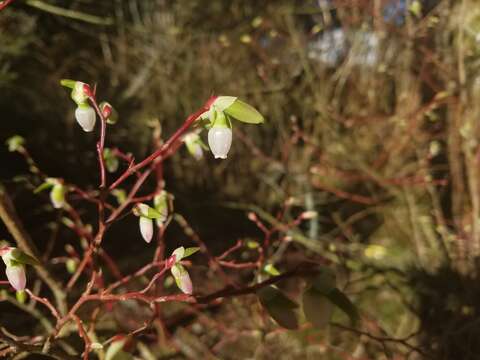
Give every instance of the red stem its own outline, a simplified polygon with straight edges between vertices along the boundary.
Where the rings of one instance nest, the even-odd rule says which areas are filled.
[[[201,115],[207,111],[210,105],[212,100],[209,99],[204,106],[188,117],[183,124],[164,144],[161,148],[156,151],[139,163],[135,165],[130,167],[110,186],[109,191],[115,188],[120,184],[133,173],[146,166],[154,160],[160,157],[168,152],[169,150],[175,143],[188,129]]]
[[[1,3],[0,4],[0,11],[1,11],[11,3],[14,1],[12,0],[5,0]]]

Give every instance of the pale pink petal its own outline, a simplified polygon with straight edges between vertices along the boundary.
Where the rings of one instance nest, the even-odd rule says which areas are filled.
[[[24,289],[26,285],[26,276],[24,267],[21,265],[16,265],[12,266],[7,266],[6,271],[6,273],[8,280],[14,289],[18,291]]]
[[[140,216],[139,221],[140,231],[144,240],[148,243],[152,240],[154,228],[153,225],[153,221],[152,219]]]

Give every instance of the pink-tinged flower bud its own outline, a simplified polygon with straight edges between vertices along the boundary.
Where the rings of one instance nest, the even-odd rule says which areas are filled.
[[[26,278],[25,269],[23,265],[17,264],[19,265],[11,265],[6,267],[6,275],[7,277],[9,282],[15,290],[19,291],[25,289],[26,283]]]
[[[153,220],[149,218],[141,216],[139,218],[140,233],[141,231],[142,236],[147,243],[148,243],[152,240],[154,228],[153,227]]]
[[[225,126],[221,125],[215,125],[208,131],[208,142],[211,150],[215,158],[226,159],[231,146],[232,140],[232,130]]]
[[[82,128],[85,132],[89,132],[93,131],[95,125],[96,119],[96,117],[95,110],[91,107],[87,105],[79,105],[75,111],[75,117],[77,121]]]
[[[171,268],[171,272],[175,280],[177,285],[179,288],[183,293],[191,295],[193,291],[193,286],[189,275],[187,271],[182,265],[177,263]]]

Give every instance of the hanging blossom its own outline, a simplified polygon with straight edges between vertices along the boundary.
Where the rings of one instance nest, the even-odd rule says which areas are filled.
[[[252,124],[259,124],[264,122],[263,116],[253,107],[239,100],[235,97],[227,96],[218,96],[212,103],[210,107],[201,117],[202,120],[209,121],[207,128],[209,128],[208,135],[208,143],[211,151],[216,159],[226,159],[231,147],[233,134],[232,131],[232,119],[242,122]]]
[[[181,263],[181,260],[197,252],[201,248],[197,247],[188,248],[180,247],[175,249],[171,256],[168,260],[171,266],[170,270],[173,276],[178,287],[183,293],[191,295],[193,292],[193,287],[191,279],[188,272],[185,268]]]
[[[34,265],[38,264],[38,261],[15,247],[4,247],[0,249],[0,254],[6,266],[6,275],[8,280],[11,285],[15,290],[20,291],[24,290],[26,286],[26,274],[25,265],[28,264]]]
[[[153,237],[154,229],[154,225],[153,221],[164,218],[160,212],[146,204],[142,203],[138,203],[133,209],[133,214],[139,217],[139,226],[140,232],[144,240],[148,243],[150,243]]]

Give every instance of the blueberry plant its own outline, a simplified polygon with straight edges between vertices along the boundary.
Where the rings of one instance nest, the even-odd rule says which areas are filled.
[[[51,206],[64,214],[63,223],[78,235],[83,253],[78,253],[71,244],[65,246],[66,255],[57,260],[65,263],[65,268],[70,277],[65,281],[51,271],[52,261],[40,255],[34,244],[22,227],[14,206],[4,188],[0,192],[0,214],[17,245],[5,241],[0,247],[0,254],[5,264],[4,297],[10,297],[9,292],[16,292],[15,303],[22,308],[27,301],[44,307],[34,313],[48,324],[46,333],[41,336],[32,336],[28,341],[22,342],[3,333],[0,338],[7,346],[2,353],[30,352],[47,354],[55,358],[92,358],[112,359],[128,354],[130,340],[147,329],[158,312],[160,302],[184,302],[199,307],[220,302],[225,298],[254,294],[269,315],[281,326],[288,329],[297,329],[301,319],[306,318],[313,326],[322,327],[328,324],[333,308],[337,307],[347,314],[355,324],[358,319],[357,311],[348,299],[336,286],[334,274],[327,268],[309,263],[303,264],[281,274],[266,258],[270,241],[266,240],[263,245],[238,243],[219,256],[215,256],[197,236],[192,236],[198,247],[178,247],[171,255],[165,255],[164,232],[175,213],[173,209],[173,196],[167,192],[160,168],[165,160],[185,144],[187,150],[198,161],[203,159],[205,150],[210,149],[215,159],[226,159],[234,137],[233,123],[262,124],[265,118],[253,107],[233,96],[212,96],[196,111],[164,142],[157,138],[155,151],[138,163],[131,155],[119,149],[106,147],[107,130],[117,122],[117,114],[111,104],[97,100],[95,87],[80,81],[62,79],[61,84],[71,91],[71,97],[76,106],[75,119],[85,133],[99,133],[96,151],[100,181],[97,190],[83,189],[60,178],[52,178],[41,171],[28,151],[24,139],[18,135],[7,140],[8,149],[24,156],[34,174],[41,180],[34,193],[48,192]],[[138,217],[139,234],[149,247],[157,234],[151,261],[129,275],[124,275],[116,262],[102,246],[111,225],[129,216]],[[109,337],[102,336],[96,329],[99,316],[110,309],[112,303],[134,301],[146,304],[155,310],[150,321],[130,333],[118,333]],[[204,291],[204,283],[193,283],[191,275],[197,251],[207,257],[210,266],[225,283],[224,288],[210,293]],[[303,316],[299,317],[298,304],[276,286],[277,282],[292,277],[305,278],[306,284],[303,299]],[[98,220],[95,228],[85,223],[71,199],[74,195],[97,206]],[[72,322],[85,347],[77,353],[75,349],[61,345],[65,327]],[[253,269],[257,274],[251,283],[241,285],[233,282],[225,272],[225,269]],[[245,245],[258,251],[258,261],[251,263],[240,263],[226,259]],[[164,293],[161,283],[167,273],[171,274],[178,288],[178,292]],[[138,195],[148,177],[157,175],[157,187],[151,194]],[[126,286],[139,278],[148,279],[140,290],[130,290]],[[32,279],[37,277],[49,287],[50,292],[34,287]],[[107,283],[102,269],[105,265],[116,278],[115,282]],[[317,215],[313,212],[303,212],[292,226]],[[87,316],[80,310],[88,303],[96,304]],[[121,188],[127,178],[135,178],[130,189]],[[208,131],[208,147],[201,139],[203,129]],[[251,213],[248,217],[262,227],[255,214]],[[125,170],[113,178],[124,162]],[[83,278],[87,280],[85,285],[80,285]]]

